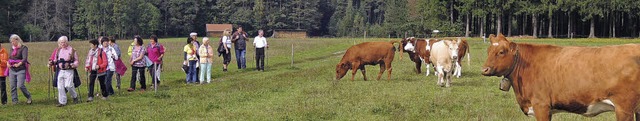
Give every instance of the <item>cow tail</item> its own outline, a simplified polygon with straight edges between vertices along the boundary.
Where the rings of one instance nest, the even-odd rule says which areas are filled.
[[[470,59],[471,61],[470,57],[471,59],[470,52],[471,47],[470,49],[467,43],[466,55],[467,53],[467,63],[469,68],[470,66]]]
[[[393,40],[389,42],[392,44],[392,45],[396,43],[399,43],[397,50],[398,48],[398,52],[400,52],[400,58],[398,59],[402,60],[403,56],[402,55],[404,51],[402,50],[404,50],[401,46],[403,45],[399,42],[401,41],[395,40]]]

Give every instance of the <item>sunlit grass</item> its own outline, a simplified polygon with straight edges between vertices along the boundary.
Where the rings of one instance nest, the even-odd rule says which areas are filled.
[[[55,107],[56,99],[47,99],[48,81],[45,63],[52,50],[56,45],[52,42],[26,43],[30,48],[30,60],[33,65],[34,80],[27,85],[33,96],[34,104],[30,105],[21,104],[0,106],[0,120],[439,120],[533,120],[522,113],[519,109],[512,92],[503,92],[498,90],[498,82],[501,78],[480,76],[480,67],[484,62],[488,45],[479,38],[470,39],[472,66],[463,65],[463,77],[454,79],[451,88],[436,87],[435,76],[414,73],[414,64],[406,58],[400,61],[397,54],[393,64],[393,72],[391,80],[381,80],[363,81],[360,73],[356,74],[355,81],[349,81],[350,73],[339,81],[334,81],[335,67],[342,56],[342,52],[355,43],[370,41],[380,41],[399,40],[386,38],[374,39],[342,38],[322,39],[268,39],[270,47],[267,51],[267,64],[265,72],[255,71],[254,49],[248,45],[246,70],[238,70],[233,56],[228,72],[222,73],[222,58],[215,57],[212,76],[216,80],[210,85],[185,85],[184,73],[180,69],[182,61],[182,49],[186,38],[159,39],[167,47],[162,83],[158,92],[154,93],[150,88],[145,92],[126,92],[131,76],[129,71],[122,79],[123,89],[116,90],[116,94],[106,101],[98,100],[89,103],[71,104],[61,108]],[[543,43],[558,45],[593,46],[632,43],[639,43],[638,39],[515,39],[516,42]],[[587,118],[573,114],[554,114],[554,120],[615,120],[613,113],[606,113],[594,118]],[[88,41],[75,41],[70,44],[78,50],[80,58],[84,59],[89,45]],[[379,66],[367,66],[367,76],[374,78],[379,70]],[[83,101],[87,96],[87,84],[84,79],[81,91]],[[117,41],[124,52],[131,40]],[[82,78],[86,79],[84,70],[80,69]],[[295,52],[292,66],[292,45]],[[124,61],[130,57],[123,54]],[[57,94],[52,87],[52,96]],[[24,102],[24,97],[20,95],[20,100]],[[4,42],[3,47],[9,47]]]

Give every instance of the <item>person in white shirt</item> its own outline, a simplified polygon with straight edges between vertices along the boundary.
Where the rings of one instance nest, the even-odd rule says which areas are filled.
[[[105,76],[105,82],[106,90],[109,95],[111,95],[115,94],[114,90],[112,86],[112,78],[116,68],[115,64],[115,60],[118,60],[118,57],[116,52],[114,48],[109,44],[110,40],[106,37],[103,37],[101,40],[103,50],[106,54],[106,55],[108,62],[107,71]]]
[[[256,49],[256,67],[258,71],[264,71],[264,67],[265,51],[265,50],[263,49],[268,48],[267,40],[266,39],[263,35],[263,30],[258,30],[258,37],[257,35],[254,39],[253,45]]]
[[[220,44],[223,44],[224,50],[225,48],[225,53],[222,53],[223,59],[223,71],[226,72],[227,72],[227,68],[229,63],[230,63],[231,59],[231,54],[230,52],[232,43],[231,38],[231,31],[229,29],[225,29],[227,30],[224,30],[222,39]]]

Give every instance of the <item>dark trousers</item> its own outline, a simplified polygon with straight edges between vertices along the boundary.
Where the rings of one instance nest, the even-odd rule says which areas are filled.
[[[159,85],[160,83],[159,77],[156,76],[156,73],[160,73],[159,72],[158,68],[159,69],[161,68],[159,64],[153,64],[150,68],[150,72],[149,70],[152,80],[152,82],[150,83],[155,84],[156,80]],[[156,68],[157,66],[157,69]]]
[[[105,82],[106,88],[108,93],[111,95],[115,94],[112,84],[112,80],[113,80],[112,78],[115,72],[113,71],[107,71],[105,77],[106,75],[105,79],[106,77]]]
[[[7,102],[7,98],[6,83],[6,77],[0,77],[0,88],[1,102],[2,104],[6,104]]]
[[[105,84],[106,84],[105,78],[106,74],[101,74],[103,75],[98,76],[97,71],[91,71],[90,76],[89,85],[89,89],[88,97],[94,97],[94,89],[96,78],[98,79],[101,92],[101,95],[104,97],[108,97],[109,95],[107,88]]]
[[[146,67],[132,67],[132,75],[131,79],[130,88],[135,89],[136,85],[135,87],[135,81],[136,83],[137,76],[139,76],[139,80],[141,87],[141,89],[146,89],[145,74],[144,72],[145,68]]]
[[[255,55],[256,61],[256,68],[259,70],[264,70],[264,66],[265,52],[264,48],[256,48],[256,57]]]

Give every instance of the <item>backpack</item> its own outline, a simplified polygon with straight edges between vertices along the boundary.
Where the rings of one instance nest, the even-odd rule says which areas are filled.
[[[218,46],[217,50],[219,54],[225,54],[226,52],[225,48],[224,47],[224,43],[222,42],[222,38],[220,38],[219,46]]]
[[[108,61],[108,57],[107,57],[105,52],[104,52],[101,47],[99,50],[98,48],[98,55],[97,62],[98,68],[97,73],[99,74],[103,73],[107,71]]]

